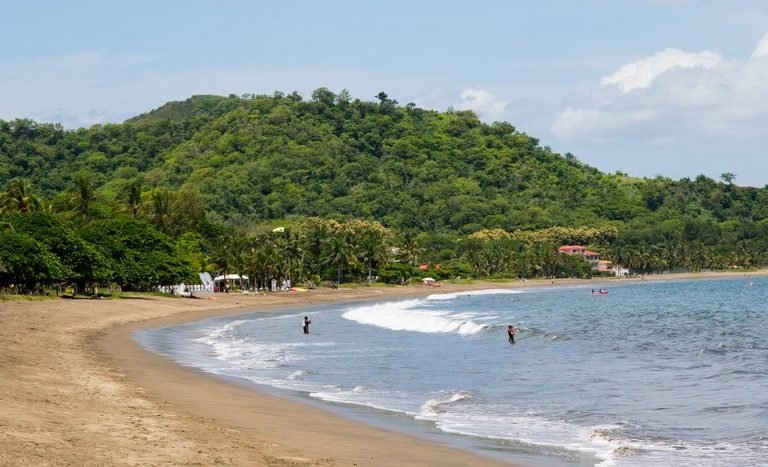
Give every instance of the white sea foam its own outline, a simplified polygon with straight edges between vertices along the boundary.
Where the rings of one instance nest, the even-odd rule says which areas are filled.
[[[484,290],[479,290],[453,293],[433,294],[426,297],[427,300],[452,300],[464,296],[496,295],[497,294],[517,294],[526,293],[526,290],[498,289],[488,289]]]
[[[307,359],[306,353],[296,351],[296,347],[302,347],[308,345],[304,343],[265,343],[239,337],[238,328],[249,320],[238,320],[209,330],[202,336],[193,340],[210,346],[216,359],[230,364],[234,367],[240,369],[266,369],[277,368],[291,362],[300,361]],[[313,346],[333,345],[331,343],[313,343]]]
[[[364,386],[357,386],[351,389],[346,389],[330,387],[320,391],[309,392],[310,397],[330,402],[354,405],[360,406],[413,416],[413,413],[406,408],[411,399],[411,395],[406,393],[400,393],[388,391],[379,391],[373,390]]]
[[[612,460],[614,451],[622,447],[621,443],[600,438],[589,438],[590,429],[568,423],[548,420],[532,415],[501,415],[486,413],[472,413],[460,410],[453,410],[451,405],[448,410],[443,409],[431,412],[425,411],[415,418],[434,422],[437,428],[443,431],[457,434],[509,441],[529,446],[534,445],[592,454],[602,462]]]
[[[703,465],[722,466],[759,464],[765,446],[750,446],[725,442],[711,443],[685,442],[666,440],[653,441],[634,438],[630,439],[625,436],[620,425],[602,425],[587,427],[559,421],[546,420],[535,415],[494,415],[487,413],[469,413],[444,406],[436,411],[427,406],[416,419],[433,421],[438,429],[451,433],[512,441],[529,446],[533,445],[595,455],[600,467],[617,466],[628,467],[654,465],[696,466]]]
[[[303,370],[299,370],[290,374],[287,378],[289,380],[298,380],[302,379],[308,375],[309,374],[307,371]]]
[[[445,406],[452,404],[456,402],[469,400],[473,397],[472,393],[464,391],[460,391],[450,395],[447,399],[431,399],[422,405],[421,410],[421,415],[437,415],[443,413],[445,410]]]
[[[470,313],[452,314],[446,311],[418,309],[419,305],[424,303],[420,300],[409,300],[398,302],[389,302],[358,307],[349,310],[342,315],[343,318],[363,324],[399,331],[411,331],[427,333],[456,333],[464,335],[474,335],[491,325],[478,323],[469,318],[476,315]]]

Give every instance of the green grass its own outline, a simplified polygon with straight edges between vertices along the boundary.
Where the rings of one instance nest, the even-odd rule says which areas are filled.
[[[20,294],[16,294],[0,293],[0,301],[43,301],[58,298],[54,295],[38,295]]]

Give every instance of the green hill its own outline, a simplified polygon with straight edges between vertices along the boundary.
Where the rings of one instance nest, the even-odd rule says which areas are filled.
[[[199,118],[206,120],[212,117],[219,116],[230,111],[238,105],[237,99],[229,99],[218,96],[210,95],[197,95],[183,101],[175,101],[169,102],[158,108],[151,111],[129,119],[124,123],[135,126],[142,126],[189,120]]]
[[[0,186],[17,177],[30,181],[33,188],[61,209],[70,197],[68,190],[78,178],[93,182],[99,203],[112,206],[128,186],[136,184],[146,193],[159,189],[201,195],[209,221],[245,226],[272,221],[299,220],[312,216],[343,219],[358,218],[377,220],[396,230],[464,235],[485,229],[532,230],[558,226],[614,226],[626,242],[656,244],[672,241],[699,241],[712,246],[742,242],[763,242],[768,214],[768,191],[718,182],[703,176],[677,181],[666,178],[642,179],[603,173],[569,154],[559,155],[506,122],[483,123],[470,111],[437,112],[399,104],[381,92],[375,102],[366,102],[320,88],[306,101],[296,94],[240,97],[195,96],[182,102],[172,102],[123,123],[66,131],[59,126],[26,120],[0,121]]]

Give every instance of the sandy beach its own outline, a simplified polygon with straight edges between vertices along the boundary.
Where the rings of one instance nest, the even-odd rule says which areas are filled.
[[[376,300],[473,289],[551,286],[551,281],[537,281],[459,285],[446,284],[438,289],[418,286],[322,290],[261,295],[217,294],[215,300],[150,297],[118,300],[74,299],[0,302],[0,444],[0,465],[182,465],[349,466],[402,466],[406,465],[465,466],[502,465],[498,462],[406,435],[367,426],[304,404],[265,394],[179,366],[144,350],[131,338],[134,330],[202,319],[211,316],[352,300]],[[694,278],[743,277],[745,272],[662,275],[637,280],[680,280]],[[557,285],[612,283],[596,279],[591,281],[555,281]]]

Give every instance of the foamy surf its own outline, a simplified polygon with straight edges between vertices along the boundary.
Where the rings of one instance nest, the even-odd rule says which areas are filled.
[[[342,314],[343,318],[363,324],[375,326],[397,331],[409,331],[427,333],[455,333],[463,335],[471,335],[476,334],[489,327],[491,324],[482,324],[469,319],[470,314],[452,314],[447,311],[417,309],[423,302],[419,300],[408,300],[408,301],[384,303],[353,308]]]
[[[612,465],[616,458],[614,452],[624,446],[620,441],[591,437],[591,428],[563,422],[548,420],[532,415],[498,415],[457,410],[450,410],[451,406],[447,409],[443,407],[433,412],[426,411],[415,418],[434,422],[437,428],[445,432],[475,437],[504,441],[515,445],[531,447],[538,446],[554,452],[579,452],[594,456],[601,465]]]
[[[438,415],[445,412],[445,406],[452,404],[456,402],[470,400],[473,396],[471,392],[464,391],[460,391],[450,395],[447,399],[431,399],[422,405],[420,412],[420,415],[425,416]]]
[[[484,290],[467,291],[465,292],[451,293],[433,294],[426,297],[427,300],[453,300],[462,297],[466,297],[488,295],[510,295],[526,293],[526,290],[498,289],[486,289]]]

